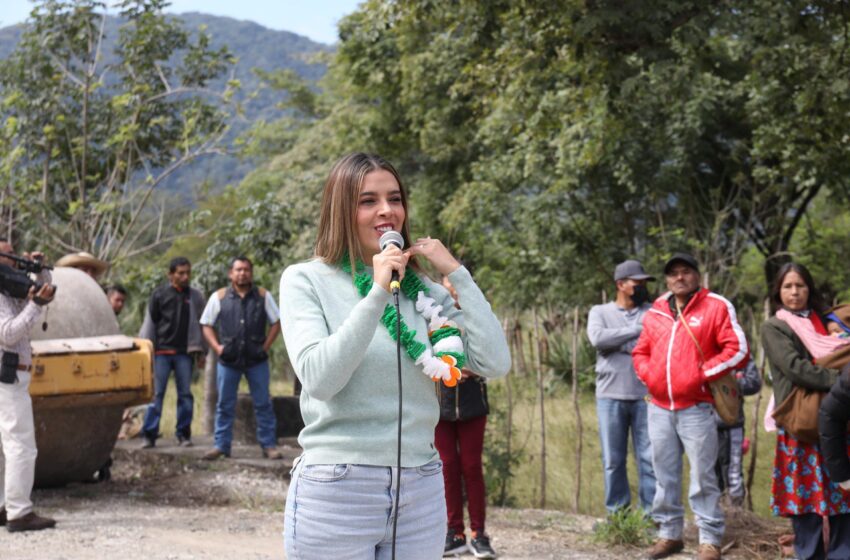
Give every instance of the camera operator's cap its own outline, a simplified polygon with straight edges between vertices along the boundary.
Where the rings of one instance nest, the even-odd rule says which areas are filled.
[[[655,281],[654,277],[646,273],[641,263],[636,260],[626,260],[616,266],[614,273],[614,280],[617,281],[625,279],[644,280],[650,280]]]
[[[66,255],[56,261],[55,266],[60,267],[71,267],[73,268],[88,267],[94,270],[97,277],[105,272],[109,265],[104,261],[98,259],[88,252],[80,252]]]
[[[665,275],[667,275],[674,264],[679,263],[685,264],[699,273],[699,268],[697,260],[691,254],[680,252],[674,254],[666,263],[663,270]]]

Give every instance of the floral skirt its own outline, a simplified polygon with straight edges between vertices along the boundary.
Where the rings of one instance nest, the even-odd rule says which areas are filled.
[[[809,444],[798,440],[782,429],[778,429],[772,484],[771,509],[774,515],[787,517],[811,513],[830,516],[850,513],[850,492],[845,491],[831,481],[824,467],[824,459],[817,444]],[[848,453],[850,453],[850,437],[848,437]]]

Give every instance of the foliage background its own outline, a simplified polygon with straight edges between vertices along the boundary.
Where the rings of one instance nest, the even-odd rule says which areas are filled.
[[[225,283],[225,261],[237,252],[257,262],[256,280],[274,290],[283,267],[311,256],[320,191],[331,164],[348,151],[380,152],[397,166],[410,192],[412,234],[439,237],[467,264],[507,325],[530,335],[513,354],[527,365],[513,392],[519,412],[537,398],[523,388],[544,379],[546,400],[558,409],[573,374],[568,319],[575,305],[584,317],[589,306],[611,297],[613,264],[626,258],[639,258],[655,275],[672,252],[689,249],[700,258],[704,283],[733,300],[747,329],[756,333],[768,284],[779,264],[794,259],[809,265],[828,300],[850,298],[850,271],[841,258],[850,250],[850,64],[848,60],[848,0],[811,1],[567,0],[558,3],[514,0],[436,2],[432,0],[368,0],[339,24],[339,41],[333,49],[291,40],[295,53],[285,65],[264,57],[272,41],[257,29],[223,25],[202,48],[226,64],[207,77],[210,87],[227,87],[235,77],[221,49],[226,45],[261,71],[241,74],[226,107],[203,98],[181,98],[204,103],[227,130],[217,148],[230,159],[206,159],[186,167],[179,186],[167,185],[153,194],[146,216],[163,216],[154,226],[174,239],[114,264],[107,281],[122,281],[131,288],[133,309],[121,319],[128,332],[137,328],[145,297],[162,278],[166,260],[180,253],[194,261],[195,282],[207,292]],[[37,181],[44,156],[29,157],[26,170],[11,156],[21,141],[11,117],[22,96],[14,79],[2,83],[2,215]],[[526,478],[532,461],[516,462],[542,454],[530,434],[527,445],[508,447],[497,435],[511,423],[497,411],[491,422],[495,471]],[[40,22],[36,16],[25,29],[0,30],[0,39],[13,35],[14,48],[0,46],[0,69],[8,73],[28,44],[20,38]],[[582,337],[576,374],[584,392],[592,388],[592,351]],[[64,227],[77,220],[74,189],[59,181],[49,184],[71,203],[53,222]],[[16,237],[36,243],[37,223],[25,215],[3,225]],[[96,15],[98,2],[41,0],[37,6],[60,6],[62,14],[87,5]],[[186,61],[186,45],[176,43],[162,64],[177,69]],[[161,18],[161,0],[123,2]],[[32,151],[44,150],[45,130],[34,125],[28,131]],[[99,148],[106,138],[89,135],[70,143],[69,155],[88,142]],[[187,18],[189,43],[204,35],[196,29],[203,16]],[[564,445],[564,421],[551,427],[552,445]],[[91,235],[82,248],[98,254],[104,239]],[[122,64],[108,42],[103,64]],[[494,391],[503,410],[507,391],[496,384]],[[279,347],[275,371],[288,370]],[[532,420],[519,415],[510,420],[525,429]],[[64,94],[57,88],[46,104],[62,102]],[[28,107],[32,117],[49,117],[39,106]],[[541,498],[516,492],[517,504]],[[509,494],[493,479],[491,492]],[[541,317],[535,333],[531,316]],[[570,417],[560,409],[553,418]],[[150,242],[149,230],[138,243]]]

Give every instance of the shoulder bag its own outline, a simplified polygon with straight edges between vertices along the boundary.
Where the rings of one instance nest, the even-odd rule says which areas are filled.
[[[721,377],[709,381],[708,385],[714,400],[714,406],[720,419],[727,424],[733,424],[737,422],[741,404],[741,397],[735,376],[728,373]],[[700,345],[684,318],[677,300],[676,302],[678,316],[683,326],[690,336],[697,348],[700,354],[703,365],[706,360]]]
[[[803,388],[795,385],[790,393],[774,410],[772,415],[777,425],[797,439],[806,443],[813,444],[818,443],[819,438],[818,427],[818,416],[821,403],[827,392]]]

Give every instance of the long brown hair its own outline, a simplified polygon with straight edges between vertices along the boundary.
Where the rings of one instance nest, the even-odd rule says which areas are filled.
[[[348,253],[353,272],[356,259],[364,260],[357,234],[356,219],[359,197],[365,177],[370,172],[382,170],[390,172],[398,182],[403,207],[405,211],[405,218],[400,231],[405,241],[405,247],[410,247],[407,195],[399,174],[391,164],[379,155],[356,152],[344,156],[334,164],[324,186],[314,256],[321,258],[325,263],[337,265]]]
[[[795,262],[789,262],[782,265],[776,275],[769,294],[771,306],[774,313],[783,307],[781,299],[781,289],[785,276],[792,271],[797,273],[803,280],[809,291],[807,304],[807,308],[821,315],[825,313],[827,309],[821,298],[820,294],[816,287],[812,276],[808,269],[803,265]]]

